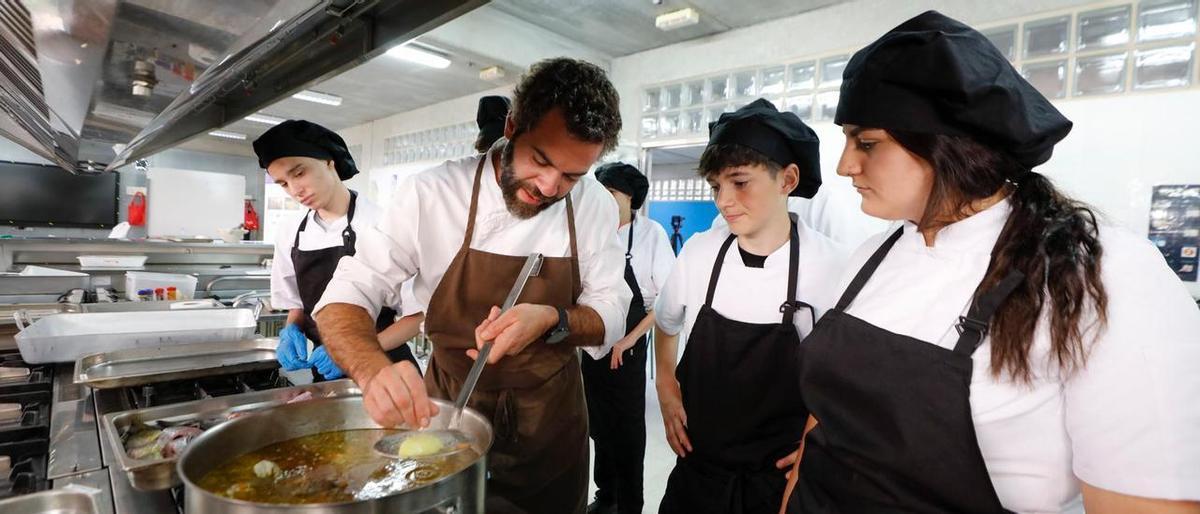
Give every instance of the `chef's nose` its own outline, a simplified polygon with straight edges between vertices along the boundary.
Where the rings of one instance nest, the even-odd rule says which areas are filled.
[[[558,192],[558,185],[562,178],[562,174],[556,170],[544,171],[538,175],[534,182],[537,189],[543,196],[551,198],[556,197]]]
[[[718,189],[713,192],[715,198],[715,202],[718,208],[721,209],[732,206],[734,197],[732,189],[727,187]]]

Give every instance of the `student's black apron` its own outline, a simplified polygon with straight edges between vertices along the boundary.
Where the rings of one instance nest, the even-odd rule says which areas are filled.
[[[825,313],[805,342],[800,379],[804,402],[819,423],[807,436],[799,481],[788,506],[805,513],[1004,513],[977,443],[970,403],[972,354],[984,339],[993,313],[1024,277],[1015,271],[992,289],[977,295],[966,316],[961,317],[957,325],[960,335],[953,350],[876,327],[845,312],[899,238],[903,228],[888,238],[856,275],[835,308]]]
[[[307,338],[313,341],[314,345],[319,346],[323,344],[312,314],[334,273],[341,257],[355,255],[356,234],[352,226],[358,193],[350,190],[351,198],[347,214],[347,224],[342,234],[343,245],[316,250],[305,251],[299,250],[300,234],[306,230],[309,215],[304,217],[296,233],[291,251],[291,256],[304,313],[304,318],[302,328]],[[392,308],[384,307],[376,320],[376,331],[381,331],[393,323],[397,313]],[[409,359],[415,366],[417,362],[408,345],[405,344],[387,353],[393,362]],[[320,374],[313,367],[312,372],[314,381],[322,381]]]
[[[581,360],[588,410],[590,435],[595,447],[593,479],[597,487],[596,501],[605,504],[616,504],[618,513],[641,513],[643,505],[643,477],[646,440],[645,403],[647,340],[644,334],[624,355],[622,365],[616,370],[610,369],[611,352],[599,360],[584,356]],[[625,334],[630,333],[647,315],[646,305],[631,264],[635,215],[629,226],[629,235],[626,252],[625,281],[633,293],[627,316]]]
[[[705,303],[698,314],[676,372],[688,421],[687,433],[695,451],[678,460],[670,475],[660,510],[660,514],[729,514],[778,512],[786,485],[785,470],[776,469],[774,462],[796,450],[808,415],[800,400],[798,374],[801,339],[793,323],[797,310],[803,307],[812,312],[812,306],[796,300],[799,243],[796,222],[791,227],[787,297],[781,306],[781,322],[766,324],[746,323],[725,318],[711,308],[725,254],[737,238],[730,234],[718,253],[712,269]],[[744,290],[736,294],[755,294]]]

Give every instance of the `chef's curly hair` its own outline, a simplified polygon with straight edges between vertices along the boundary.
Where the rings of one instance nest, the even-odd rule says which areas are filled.
[[[934,184],[918,229],[939,229],[972,212],[971,203],[1004,191],[1013,209],[992,251],[989,267],[975,294],[993,288],[1013,270],[1023,273],[1026,280],[1000,305],[990,323],[991,351],[991,373],[995,377],[1006,374],[1020,382],[1029,383],[1041,362],[1032,362],[1034,337],[1040,324],[1046,323],[1050,337],[1049,357],[1067,374],[1084,366],[1095,333],[1105,328],[1107,316],[1108,297],[1100,274],[1103,252],[1095,210],[1063,193],[1045,176],[1029,170],[1007,154],[965,136],[916,133],[891,129],[887,131],[902,147],[930,163],[934,171]],[[1095,320],[1094,326],[1084,320]]]
[[[619,95],[603,70],[594,64],[579,60],[562,57],[539,61],[532,65],[515,87],[513,102],[510,113],[515,126],[513,139],[530,130],[548,113],[556,108],[560,109],[566,121],[567,130],[574,138],[591,143],[602,143],[605,154],[615,148],[622,123],[619,110]]]

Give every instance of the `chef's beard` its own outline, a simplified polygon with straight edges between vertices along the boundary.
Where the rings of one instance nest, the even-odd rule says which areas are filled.
[[[536,187],[516,178],[515,171],[512,164],[515,145],[512,141],[508,141],[502,150],[500,164],[501,171],[499,185],[508,211],[519,219],[529,219],[548,208],[563,198],[548,197],[541,194]],[[517,198],[518,189],[524,189],[528,195],[540,201],[538,205],[531,205]]]

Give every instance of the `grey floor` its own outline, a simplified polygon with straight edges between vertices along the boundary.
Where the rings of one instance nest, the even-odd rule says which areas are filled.
[[[644,513],[656,513],[665,489],[667,478],[675,463],[676,456],[667,443],[658,400],[656,390],[652,379],[648,379],[646,386],[646,403],[645,414],[647,433],[647,442],[644,475]],[[589,500],[594,497],[596,489],[593,482],[589,487]]]

